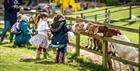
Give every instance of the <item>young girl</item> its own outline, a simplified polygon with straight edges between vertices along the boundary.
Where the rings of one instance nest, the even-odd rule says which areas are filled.
[[[53,48],[58,48],[56,56],[56,61],[57,63],[60,62],[64,63],[65,59],[66,47],[67,47],[68,39],[68,32],[69,30],[66,26],[66,21],[63,15],[59,14],[54,17],[54,21],[52,25],[51,26],[51,31],[53,35],[52,38],[52,43],[51,41],[52,45]]]
[[[47,42],[48,38],[47,33],[48,32],[50,28],[49,28],[47,23],[48,15],[45,13],[41,13],[39,16],[38,20],[38,24],[37,28],[38,34],[31,38],[30,40],[30,44],[34,45],[39,46],[37,49],[37,54],[36,59],[40,59],[40,54],[43,48],[43,57],[46,58],[46,53],[48,45],[48,40]]]

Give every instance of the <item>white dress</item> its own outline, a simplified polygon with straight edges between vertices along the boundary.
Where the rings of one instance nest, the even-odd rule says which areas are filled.
[[[29,41],[32,45],[38,46],[43,48],[47,48],[48,46],[48,37],[47,32],[50,28],[48,26],[47,22],[44,21],[40,19],[40,22],[39,20],[37,28],[38,34],[32,37]]]

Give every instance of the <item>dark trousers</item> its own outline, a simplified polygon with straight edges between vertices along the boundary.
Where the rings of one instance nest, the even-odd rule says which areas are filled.
[[[60,62],[64,63],[65,57],[65,48],[58,48],[56,56],[56,61],[57,63]]]
[[[31,6],[34,6],[37,2],[37,0],[29,0],[28,4],[26,5],[31,8],[33,7]]]
[[[17,0],[18,2],[18,3],[22,4],[23,2],[23,0]]]
[[[8,30],[9,28],[10,30],[12,26],[15,22],[7,20],[4,20],[4,27],[1,37],[1,42],[3,42],[4,38],[5,37]],[[12,33],[10,33],[10,42],[14,41],[13,40],[13,38],[14,34]]]

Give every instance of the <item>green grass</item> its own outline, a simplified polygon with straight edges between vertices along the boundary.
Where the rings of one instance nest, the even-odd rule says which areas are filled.
[[[66,62],[65,64],[57,63],[54,62],[55,57],[55,53],[53,51],[49,51],[48,54],[47,59],[43,59],[36,61],[35,62],[35,57],[36,51],[35,51],[31,49],[35,49],[35,47],[21,48],[11,48],[12,44],[2,44],[4,45],[0,45],[0,71],[105,71],[105,70],[107,71],[107,69],[104,68],[100,65],[95,64],[91,63],[91,61],[85,58],[79,57],[78,57],[74,54],[68,53],[66,58]]]

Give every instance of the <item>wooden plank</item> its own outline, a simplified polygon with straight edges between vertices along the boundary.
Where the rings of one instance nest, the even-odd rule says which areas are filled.
[[[131,10],[133,9],[140,8],[138,7],[134,7],[130,6],[129,8],[121,9],[109,12],[112,13],[118,12],[126,10],[130,10],[130,13],[128,14],[131,14]],[[95,17],[96,15],[100,16],[104,16],[108,13],[103,13],[94,15],[86,16],[84,17],[86,18]],[[82,13],[81,13],[82,15],[84,14]],[[105,8],[104,10],[106,10]],[[90,13],[90,12],[89,11],[89,13]]]
[[[103,47],[102,45],[103,49],[102,47],[103,52],[102,57],[102,63],[105,68],[107,68],[108,62],[108,56],[107,54],[108,50],[107,52],[108,46],[107,42],[108,44],[108,42],[104,40],[103,43]]]
[[[138,60],[139,64],[139,68],[138,66],[139,71],[140,71],[140,46],[138,50],[139,54],[138,56],[139,58],[139,62]],[[139,47],[140,45],[140,31],[139,32]],[[139,29],[140,30],[140,26]]]
[[[137,48],[139,48],[140,47],[139,44],[128,42],[123,41],[110,38],[111,37],[105,37],[97,35],[93,35],[89,37],[92,37],[105,40],[107,41],[116,43],[125,45],[130,46]],[[83,35],[90,36],[88,34],[83,32],[84,33],[80,33]]]
[[[132,6],[130,4],[129,11],[129,19],[131,19],[132,13]]]
[[[139,64],[135,62],[127,60],[124,59],[119,57],[109,55],[108,54],[109,58],[111,58],[118,61],[123,63],[126,64],[132,65],[138,67]]]
[[[110,7],[108,8],[102,9],[90,11],[86,12],[82,12],[83,14],[92,13],[105,10],[106,9],[112,9],[117,7]],[[75,13],[78,14],[82,14],[80,13]]]
[[[82,46],[80,46],[80,49],[86,50],[86,51],[94,53],[98,55],[102,56],[102,53],[88,48],[86,48]]]
[[[102,14],[98,14],[87,16],[85,16],[85,18],[94,17],[97,15],[98,16],[104,16],[108,14],[106,13],[100,13]]]
[[[128,27],[117,26],[109,24],[107,24],[108,27],[121,30],[132,32],[137,33],[139,33],[139,29],[128,28]]]
[[[101,22],[96,22],[89,20],[87,20],[80,18],[78,20],[86,22],[92,22],[96,24],[102,25],[106,25],[111,28],[118,29],[131,32],[135,33],[139,33],[139,29],[128,28],[128,27],[117,26],[109,24],[99,23]],[[67,17],[65,18],[68,20],[70,20],[75,21],[76,19],[77,18]]]
[[[129,10],[130,8],[128,6],[128,8],[116,10],[115,11],[111,11],[111,13],[120,12],[120,11]],[[139,6],[137,7],[133,7],[130,9],[134,9],[139,8]]]
[[[102,39],[107,41],[116,43],[125,45],[130,46],[137,48],[139,48],[139,44],[131,43],[132,42],[127,42],[119,40],[114,39],[107,37],[102,37]]]
[[[76,34],[76,55],[79,56],[80,54],[80,34]]]

